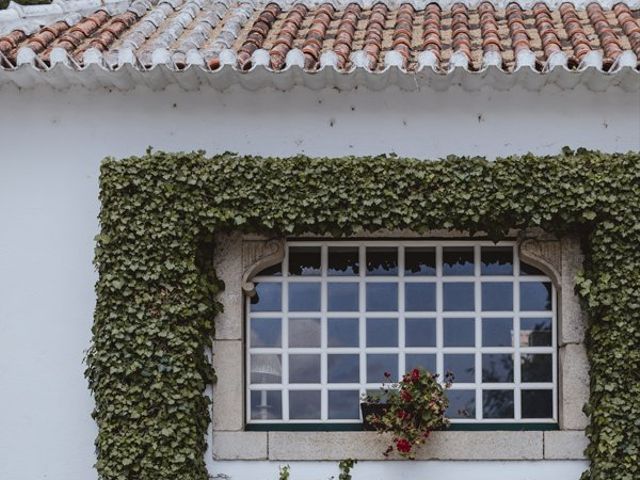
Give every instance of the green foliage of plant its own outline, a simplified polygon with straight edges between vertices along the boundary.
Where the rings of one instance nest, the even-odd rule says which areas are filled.
[[[426,442],[431,432],[448,426],[449,422],[445,415],[448,405],[448,401],[445,392],[451,385],[453,375],[447,374],[444,386],[437,381],[437,375],[420,368],[416,368],[403,375],[399,383],[383,383],[381,397],[369,395],[366,400],[375,403],[379,403],[381,398],[385,398],[383,414],[370,414],[367,419],[380,434],[389,433],[393,435],[392,440],[384,453],[385,457],[395,451],[404,458],[415,459],[417,449]],[[385,372],[386,382],[390,381],[391,373]]]
[[[351,471],[357,463],[357,459],[352,459],[348,458],[339,462],[339,468],[340,472],[339,476],[339,480],[352,480]]]
[[[284,466],[280,466],[279,471],[279,480],[289,480],[290,476],[290,468],[289,464]]]
[[[215,316],[221,309],[213,297],[222,287],[211,269],[212,240],[217,232],[232,230],[275,235],[324,234],[340,237],[362,231],[453,229],[472,233],[484,230],[493,239],[503,238],[510,228],[540,227],[558,235],[581,234],[586,254],[585,269],[577,284],[589,314],[588,348],[591,361],[591,396],[587,410],[591,418],[588,453],[592,462],[585,480],[629,480],[640,476],[640,380],[640,153],[607,155],[583,150],[545,157],[512,157],[489,162],[481,158],[452,158],[431,162],[384,157],[332,159],[239,157],[230,153],[208,158],[202,153],[151,153],[139,158],[104,161],[101,171],[101,232],[98,236],[95,261],[99,273],[92,345],[87,358],[87,377],[96,402],[94,416],[99,428],[97,440],[97,469],[102,480],[206,480],[205,436],[210,419],[205,387],[215,380],[205,349],[210,345]]]

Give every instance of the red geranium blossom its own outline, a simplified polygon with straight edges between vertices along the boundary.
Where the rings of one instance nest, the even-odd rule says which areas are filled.
[[[415,383],[417,383],[420,379],[420,373],[419,369],[415,368],[414,368],[411,374],[411,380]]]
[[[399,452],[404,453],[408,453],[410,452],[412,447],[410,442],[408,440],[404,439],[399,439],[396,444],[396,447]]]
[[[407,390],[402,390],[400,394],[402,400],[406,402],[410,402],[413,398],[412,393]]]

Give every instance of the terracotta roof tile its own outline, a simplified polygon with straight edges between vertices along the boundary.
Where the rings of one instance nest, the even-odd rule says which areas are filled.
[[[430,67],[436,72],[445,73],[460,67],[470,71],[480,71],[492,66],[511,74],[520,67],[529,66],[543,73],[560,65],[574,71],[591,65],[603,71],[616,71],[619,65],[638,69],[640,53],[640,9],[619,2],[610,9],[594,2],[580,8],[565,2],[554,8],[542,2],[525,4],[483,1],[477,4],[463,2],[442,4],[414,1],[401,3],[351,3],[341,0],[319,4],[307,2],[296,3],[213,0],[135,0],[119,12],[103,7],[81,18],[68,18],[49,23],[38,30],[16,28],[0,36],[0,69],[10,70],[18,67],[18,51],[27,50],[26,61],[33,58],[37,68],[46,68],[53,62],[52,53],[68,56],[76,67],[84,68],[86,58],[112,69],[127,62],[145,70],[161,64],[178,71],[193,66],[215,71],[227,64],[240,71],[252,70],[257,64],[279,73],[296,64],[308,72],[316,72],[327,66],[343,71],[359,68],[380,72],[392,66],[411,73]]]

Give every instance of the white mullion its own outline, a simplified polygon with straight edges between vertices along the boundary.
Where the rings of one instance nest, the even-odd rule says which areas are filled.
[[[283,315],[282,336],[282,380],[282,422],[289,421],[289,355],[288,351],[289,345],[289,315],[288,304],[289,270],[288,266],[289,254],[289,247],[285,249],[285,256],[283,260],[283,269],[282,276],[283,280],[282,291],[282,311]]]
[[[436,368],[440,381],[443,382],[445,373],[444,368],[444,359],[443,348],[444,344],[443,323],[443,249],[441,245],[437,245],[436,248],[436,346],[437,350],[436,361]]]
[[[514,419],[518,421],[522,420],[521,388],[522,382],[521,370],[520,319],[520,285],[519,281],[520,269],[520,263],[517,248],[514,248],[513,256],[514,260],[514,273],[515,277],[513,289],[514,291],[514,353],[514,382],[515,386],[514,391]]]
[[[366,315],[366,247],[362,244],[358,244],[359,265],[359,273],[358,277],[359,287],[359,319],[358,323],[359,329],[359,352],[360,374],[360,388],[361,394],[367,394],[366,381],[367,381],[366,374]]]
[[[405,305],[405,284],[404,280],[405,262],[405,246],[399,246],[397,250],[398,271],[399,275],[398,287],[398,313],[397,317],[398,327],[398,348],[397,359],[398,373],[400,377],[407,371],[406,362],[405,345],[406,347]]]
[[[552,326],[551,324],[552,332],[552,366],[553,370],[552,377],[553,388],[552,395],[552,399],[553,403],[552,408],[553,419],[558,422],[559,415],[558,408],[558,365],[557,354],[558,350],[557,345],[557,326],[558,322],[553,320],[557,319],[557,295],[555,286],[552,282]]]
[[[473,249],[474,253],[474,311],[475,345],[474,354],[475,376],[476,408],[476,420],[482,420],[482,352],[480,346],[481,335],[480,328],[480,317],[482,309],[481,300],[481,253],[479,245],[475,245]]]
[[[328,331],[327,321],[328,301],[328,245],[325,243],[321,245],[321,313],[320,317],[321,343],[321,382],[322,386],[321,391],[321,421],[327,421],[329,408],[328,403],[328,355],[327,351],[328,345],[328,339],[327,341]]]

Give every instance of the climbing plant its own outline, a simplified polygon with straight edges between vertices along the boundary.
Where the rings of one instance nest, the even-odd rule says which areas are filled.
[[[510,229],[542,228],[557,235],[576,234],[581,237],[586,255],[583,273],[576,282],[589,316],[588,349],[591,365],[591,397],[586,409],[590,417],[588,457],[592,460],[584,480],[631,480],[640,477],[640,153],[606,155],[595,151],[565,151],[560,155],[510,157],[491,162],[481,158],[450,158],[431,162],[391,157],[324,159],[297,157],[284,159],[244,157],[227,153],[209,158],[202,153],[153,153],[121,160],[107,159],[101,167],[101,230],[97,238],[95,262],[99,273],[92,345],[88,355],[86,375],[95,398],[95,417],[100,431],[96,440],[98,473],[103,480],[206,480],[205,437],[210,418],[205,388],[216,379],[206,353],[220,306],[213,298],[223,287],[210,266],[216,232],[234,230],[272,235],[328,234],[339,237],[363,231],[454,229],[470,233],[483,232],[491,239],[502,239]]]

